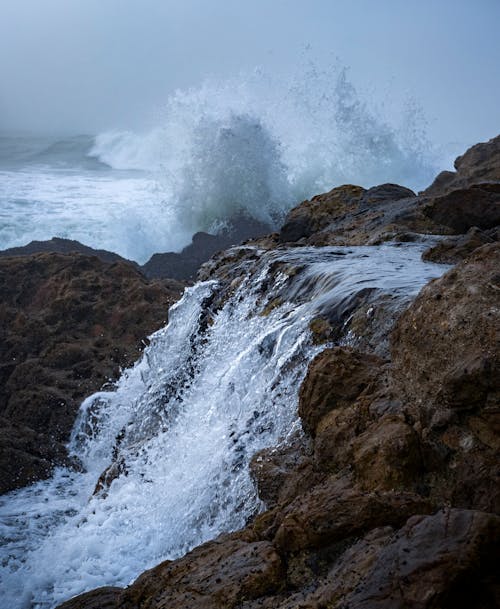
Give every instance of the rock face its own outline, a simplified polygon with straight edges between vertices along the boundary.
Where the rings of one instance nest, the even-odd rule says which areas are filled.
[[[458,173],[442,176],[424,193],[418,196],[404,188],[389,184],[366,190],[349,184],[303,203],[290,213],[280,233],[255,242],[261,249],[297,244],[376,244],[388,239],[409,240],[425,239],[424,232],[454,237],[440,242],[426,256],[449,254],[462,261],[438,280],[430,282],[400,317],[381,307],[375,333],[362,319],[366,314],[356,310],[351,328],[371,336],[354,347],[331,344],[312,361],[300,392],[299,412],[304,427],[287,446],[259,452],[253,459],[251,470],[266,508],[240,531],[200,546],[176,561],[161,563],[123,590],[106,588],[68,601],[63,609],[94,609],[102,595],[102,606],[117,609],[203,608],[262,609],[493,609],[500,606],[499,558],[500,512],[498,469],[500,445],[499,337],[500,333],[500,249],[497,224],[500,138],[469,150],[456,164]],[[219,254],[200,270],[202,278],[217,277],[229,291],[259,255],[258,247],[246,247]],[[314,322],[312,332],[317,345],[334,338],[325,319]],[[391,344],[381,358],[372,337]]]
[[[67,441],[81,399],[117,378],[120,368],[132,365],[139,355],[146,337],[166,322],[169,305],[179,297],[183,286],[175,281],[149,282],[131,265],[125,262],[107,263],[95,257],[75,253],[71,254],[43,254],[0,258],[0,491],[5,492],[47,476],[55,464],[66,462],[66,452],[62,443]]]

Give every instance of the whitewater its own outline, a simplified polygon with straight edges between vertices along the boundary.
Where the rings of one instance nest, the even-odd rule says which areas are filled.
[[[425,134],[425,121],[416,105],[409,102],[401,107],[393,107],[388,99],[386,108],[375,108],[367,95],[358,93],[343,69],[320,70],[313,66],[302,67],[294,76],[278,79],[258,70],[223,82],[207,81],[198,88],[175,92],[158,110],[149,128],[137,132],[111,130],[99,134],[56,137],[0,134],[0,249],[24,245],[31,241],[57,237],[75,239],[95,248],[110,250],[143,264],[155,252],[178,251],[189,243],[193,234],[201,230],[216,234],[234,215],[246,215],[275,228],[281,223],[287,211],[297,203],[340,184],[353,183],[367,187],[386,182],[399,183],[417,190],[426,187],[439,169],[448,168],[449,159],[439,158]]]
[[[125,586],[146,569],[165,559],[173,559],[223,532],[239,529],[263,507],[249,472],[249,463],[258,450],[287,443],[302,430],[297,413],[299,387],[312,357],[325,347],[314,344],[309,326],[315,317],[339,318],[355,303],[377,307],[381,297],[395,313],[412,299],[424,283],[444,273],[445,267],[421,261],[422,246],[414,243],[373,247],[282,248],[266,252],[244,246],[237,274],[244,280],[222,299],[221,285],[216,280],[201,282],[186,290],[182,299],[170,311],[168,325],[151,337],[151,343],[135,366],[124,373],[112,391],[100,392],[84,400],[68,446],[79,467],[58,469],[52,478],[0,497],[0,581],[4,606],[14,609],[48,609],[83,591],[105,585]],[[343,344],[356,344],[356,337],[339,329]]]

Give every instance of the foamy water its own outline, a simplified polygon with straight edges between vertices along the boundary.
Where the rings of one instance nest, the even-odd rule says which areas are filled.
[[[140,361],[120,378],[115,391],[98,393],[83,402],[69,447],[82,463],[83,473],[59,468],[53,478],[0,498],[0,531],[3,541],[0,553],[0,584],[3,606],[13,609],[48,609],[72,596],[101,585],[128,585],[139,573],[164,559],[179,557],[191,548],[224,532],[240,528],[261,506],[247,466],[257,450],[284,442],[301,428],[297,415],[298,391],[309,361],[321,347],[312,344],[308,323],[317,315],[330,315],[361,291],[375,306],[379,295],[390,292],[395,309],[407,303],[428,280],[441,274],[446,267],[420,261],[422,247],[410,245],[349,248],[296,248],[260,254],[257,262],[242,262],[246,278],[220,310],[214,310],[210,299],[219,289],[216,281],[201,283],[187,290],[182,300],[170,310],[168,326],[156,333]],[[107,489],[93,495],[99,475],[112,463],[120,464],[120,472]],[[296,266],[300,272],[288,272]]]
[[[359,95],[342,70],[321,71],[310,67],[285,80],[257,72],[224,82],[206,82],[200,88],[174,93],[158,113],[155,127],[141,133],[111,131],[90,137],[54,138],[0,137],[0,248],[23,245],[33,239],[48,239],[54,236],[77,239],[91,246],[111,250],[143,263],[154,252],[177,250],[188,244],[194,231],[217,231],[233,214],[242,212],[275,226],[295,203],[343,183],[355,183],[366,187],[385,182],[395,182],[417,189],[425,187],[445,163],[437,160],[425,135],[425,127],[414,108],[398,108],[385,113],[376,109]]]

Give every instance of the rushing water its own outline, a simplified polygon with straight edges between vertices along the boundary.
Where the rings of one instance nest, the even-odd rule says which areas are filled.
[[[12,609],[49,608],[78,593],[102,585],[127,585],[142,571],[167,558],[174,558],[220,533],[240,528],[261,506],[247,466],[255,451],[284,442],[301,428],[297,415],[298,390],[310,360],[320,348],[312,344],[309,323],[317,314],[328,314],[363,291],[375,304],[379,294],[391,293],[395,306],[402,306],[430,279],[443,273],[444,267],[420,261],[421,247],[409,245],[349,248],[293,248],[258,254],[256,261],[241,262],[246,277],[221,306],[213,305],[221,287],[216,281],[202,282],[187,290],[181,301],[171,309],[168,326],[154,334],[141,360],[121,377],[114,391],[97,393],[83,402],[69,447],[82,464],[82,472],[59,468],[53,478],[0,498],[2,606]],[[116,477],[94,494],[99,475],[113,463]]]

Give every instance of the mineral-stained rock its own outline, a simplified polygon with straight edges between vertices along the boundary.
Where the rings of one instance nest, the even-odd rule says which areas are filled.
[[[358,352],[348,347],[336,347],[332,349],[326,349],[317,356],[310,365],[305,379],[300,390],[299,412],[305,430],[314,436],[316,428],[322,417],[332,410],[349,406],[360,394],[372,385],[381,374],[381,369],[383,362],[379,357]]]
[[[2,417],[0,493],[19,487],[49,474],[54,464],[64,462],[61,443],[67,441],[80,401],[118,375],[121,367],[129,366],[136,360],[145,344],[144,338],[165,323],[169,305],[178,298],[184,285],[174,281],[151,282],[127,262],[107,263],[97,258],[76,254],[43,254],[0,258],[0,413]]]

